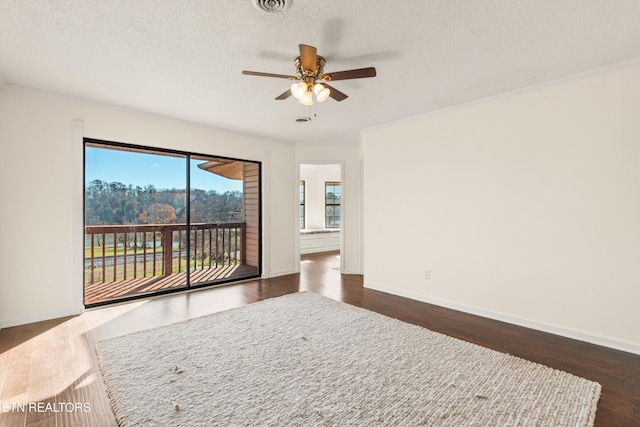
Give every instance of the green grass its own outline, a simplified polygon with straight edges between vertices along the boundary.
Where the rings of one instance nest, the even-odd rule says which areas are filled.
[[[102,257],[103,250],[103,246],[94,246],[94,257],[98,258]],[[114,246],[109,246],[105,248],[105,257],[114,257]],[[85,258],[91,258],[91,246],[85,246],[84,250],[84,254]],[[116,256],[123,256],[125,252],[123,247],[118,247],[116,251]],[[128,256],[134,254],[134,248],[128,247],[126,252]],[[163,246],[156,246],[156,253],[163,253]],[[144,248],[138,248],[136,254],[139,255],[144,255]],[[148,247],[146,251],[147,254],[153,254],[153,248]],[[178,246],[174,244],[173,251],[178,250]]]

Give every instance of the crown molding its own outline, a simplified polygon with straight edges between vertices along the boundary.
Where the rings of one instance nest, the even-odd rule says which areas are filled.
[[[579,73],[553,80],[521,88],[463,103],[454,105],[437,110],[389,122],[363,129],[360,132],[360,142],[367,131],[383,128],[387,126],[412,121],[418,119],[442,114],[498,100],[510,98],[518,95],[535,92],[541,90],[589,80],[598,77],[634,68],[640,67],[640,58],[623,62]]]

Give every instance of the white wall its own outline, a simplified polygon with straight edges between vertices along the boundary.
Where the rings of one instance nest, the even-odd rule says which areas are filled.
[[[346,274],[362,274],[361,261],[361,201],[360,148],[356,146],[332,146],[328,140],[327,145],[317,146],[301,145],[295,146],[295,155],[297,167],[295,178],[297,184],[299,180],[299,165],[304,164],[340,164],[342,172],[342,204],[341,208],[342,218],[341,236],[342,240],[341,255],[341,273]],[[292,224],[296,235],[296,253],[299,254],[299,220]],[[296,204],[295,213],[297,219],[299,207],[299,191],[292,194]]]
[[[263,165],[264,244],[265,262],[263,269],[268,277],[295,272],[295,232],[290,225],[295,222],[293,197],[298,185],[292,178],[295,169],[294,150],[292,145],[190,123],[62,97],[50,96],[0,87],[0,237],[0,327],[67,315],[82,309],[77,290],[82,287],[82,136],[100,139],[262,161]],[[72,123],[75,119],[81,120],[75,130]]]
[[[371,129],[363,132],[364,168],[364,240],[366,244],[364,268],[366,286],[635,352],[640,354],[640,167],[640,67],[614,70],[581,80],[567,81],[444,112]],[[430,279],[425,279],[425,270],[430,270]]]

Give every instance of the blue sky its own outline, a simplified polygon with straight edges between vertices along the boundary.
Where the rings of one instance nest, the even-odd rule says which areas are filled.
[[[120,182],[124,184],[144,187],[150,184],[158,189],[185,188],[186,184],[185,169],[185,158],[158,155],[92,147],[85,147],[85,181],[90,182],[97,179],[108,182]],[[204,190],[215,190],[220,193],[227,191],[242,191],[242,181],[226,179],[212,173],[200,170],[196,165],[205,162],[201,160],[191,160],[191,187]]]

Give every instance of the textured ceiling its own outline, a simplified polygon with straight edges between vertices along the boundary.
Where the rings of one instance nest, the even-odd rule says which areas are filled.
[[[72,96],[296,143],[309,144],[356,144],[361,129],[434,111],[596,69],[640,58],[640,0],[394,0],[295,0],[288,11],[274,15],[256,9],[249,0],[0,0],[0,84]],[[319,54],[326,58],[325,72],[375,66],[379,76],[372,78],[331,83],[350,97],[340,103],[330,99],[309,109],[292,98],[279,102],[273,99],[289,87],[287,80],[241,75],[242,69],[292,75],[299,43],[316,46]],[[294,119],[307,116],[311,112],[312,122],[298,124]]]

